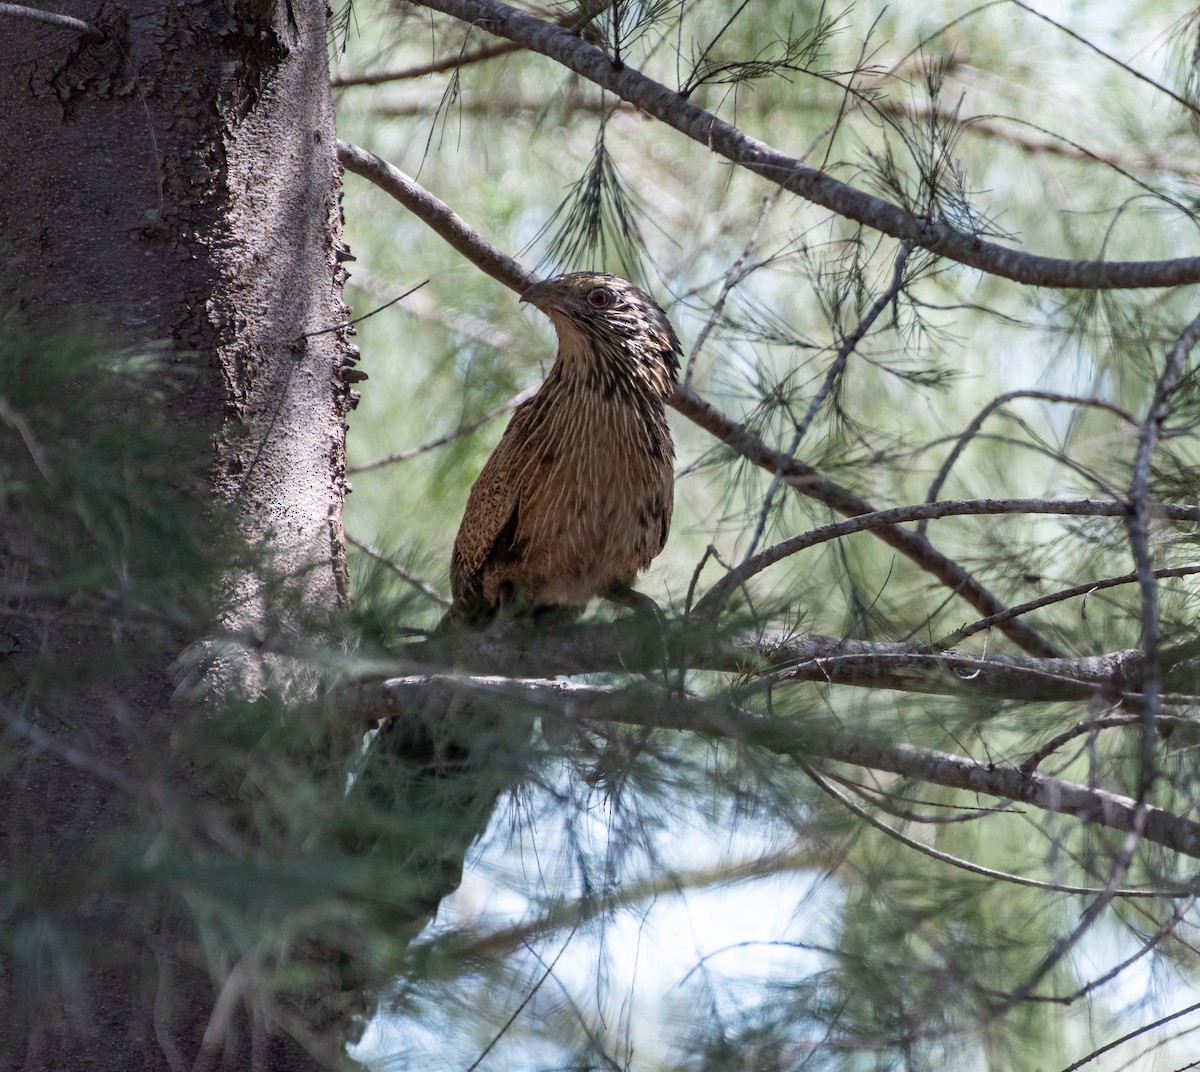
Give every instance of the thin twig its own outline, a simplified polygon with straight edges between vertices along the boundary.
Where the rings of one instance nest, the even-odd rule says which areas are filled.
[[[1003,1015],[1019,1004],[1032,998],[1034,989],[1079,942],[1100,918],[1103,912],[1115,898],[1129,870],[1137,847],[1144,837],[1150,806],[1140,795],[1132,804],[1120,852],[1110,865],[1108,879],[1104,888],[1081,914],[1080,919],[1068,934],[1058,940],[1021,984],[1006,995],[1000,1004],[998,1014]]]
[[[1094,1050],[1086,1056],[1064,1068],[1061,1072],[1075,1072],[1084,1065],[1123,1044],[1139,1036],[1189,1014],[1200,1010],[1200,1001],[1135,1029],[1105,1045]]]
[[[1083,735],[1091,735],[1105,729],[1126,728],[1140,725],[1141,719],[1139,715],[1116,715],[1083,720],[1054,736],[1023,760],[1020,766],[1023,771],[1034,771],[1048,758],[1069,742]],[[1196,726],[1195,721],[1171,716],[1160,716],[1160,724],[1172,726],[1190,724]]]
[[[981,516],[1039,514],[1127,518],[1129,514],[1129,504],[1104,500],[1011,499],[952,500],[886,509],[828,524],[779,542],[740,564],[714,584],[696,606],[696,616],[710,618],[719,613],[735,590],[751,577],[777,562],[812,546],[862,531],[885,528],[925,518],[933,519],[954,516]],[[1200,508],[1181,504],[1155,504],[1156,515],[1171,521],[1200,522]]]
[[[249,969],[244,957],[236,962],[223,981],[203,1034],[200,1046],[192,1072],[199,1072],[214,1063],[216,1054],[225,1041],[239,1006],[249,985]]]
[[[1105,400],[1036,390],[1015,390],[1002,395],[987,403],[967,426],[958,438],[956,444],[939,469],[926,494],[926,501],[931,502],[937,499],[950,471],[972,439],[977,436],[983,424],[992,413],[1013,400],[1028,398],[1042,401],[1102,409],[1115,414],[1130,425],[1138,425],[1137,420],[1131,413]],[[928,523],[926,519],[916,528],[919,534],[924,535]]]
[[[794,443],[789,453],[794,454],[816,415],[841,378],[849,358],[885,309],[897,299],[905,284],[905,270],[913,248],[913,242],[902,242],[896,256],[891,282],[885,291],[880,294],[852,332],[844,339],[822,384],[811,400],[804,416],[798,426]]]
[[[912,801],[907,795],[894,797],[882,788],[827,770],[823,776],[880,810],[901,821],[930,826],[953,825],[978,822],[999,814],[1004,814],[1014,811],[1010,803],[995,807],[981,806],[970,808],[963,805],[931,801]],[[927,807],[953,809],[949,814],[937,815],[916,813],[900,804],[920,804]]]
[[[807,764],[800,764],[801,769],[822,790],[848,810],[890,838],[926,856],[970,873],[1016,885],[1074,895],[1097,895],[1103,891],[1097,888],[1077,886],[1034,879],[986,867],[965,859],[936,849],[906,835],[883,822],[834,787],[826,777]],[[1127,888],[1117,891],[1123,897],[1159,900],[1178,895],[1178,891],[1153,890]]]
[[[523,1010],[538,992],[552,973],[554,968],[565,952],[578,929],[578,922],[568,934],[555,958],[547,965],[540,979],[530,988],[529,992],[473,1062],[467,1067],[466,1072],[474,1072],[494,1047],[507,1032]]]
[[[362,315],[335,325],[301,334],[300,338],[309,338],[347,329],[389,308],[417,291],[429,283],[429,279],[425,279],[382,305],[377,307]]]
[[[1123,575],[1090,581],[1014,606],[1003,612],[978,620],[926,645],[927,650],[942,651],[952,648],[964,639],[1012,619],[1053,604],[1113,587],[1136,582],[1139,576],[1132,572]],[[1200,564],[1158,569],[1153,572],[1157,580],[1200,574]]]
[[[454,430],[418,446],[353,466],[348,466],[346,472],[350,474],[365,472],[391,464],[406,461],[452,442],[469,434],[498,417],[516,408],[533,396],[539,390],[539,385],[535,385],[519,393],[476,419],[461,425]]]
[[[745,264],[757,240],[762,228],[783,189],[777,186],[764,196],[758,217],[753,228],[740,253],[723,276],[721,288],[689,352],[682,381],[685,387],[690,386],[696,363],[711,332],[719,321],[730,293],[745,279]]]
[[[13,733],[25,739],[39,751],[55,756],[72,766],[118,789],[131,797],[137,798],[142,795],[142,788],[136,780],[70,742],[51,733],[0,703],[0,721]]]
[[[1114,979],[1135,962],[1147,954],[1165,937],[1172,933],[1195,904],[1198,896],[1194,894],[1182,898],[1170,917],[1162,923],[1153,935],[1142,946],[1139,950],[1096,979],[1092,980],[1072,993],[1053,1000],[1063,1004],[1071,1004]],[[1128,892],[1123,892],[1120,896],[1128,896]]]
[[[32,460],[47,482],[54,486],[58,485],[59,481],[45,453],[26,418],[9,404],[6,398],[0,394],[0,419],[16,430],[21,437]]]
[[[416,588],[435,602],[444,607],[450,607],[451,601],[436,589],[404,567],[394,561],[372,546],[347,533],[346,541],[385,566],[410,585]]]
[[[976,439],[1042,455],[1078,476],[1093,487],[1100,494],[1114,498],[1121,498],[1121,493],[1084,465],[1073,460],[1063,449],[1051,447],[1041,441],[1042,437],[1022,419],[1011,415],[1012,422],[1029,435],[1028,440],[996,433],[976,433]],[[922,453],[943,444],[947,439],[932,440],[918,451]],[[927,497],[925,501],[934,501],[935,497]]]
[[[1151,86],[1154,90],[1167,96],[1187,111],[1195,113],[1197,109],[1194,101],[1175,91],[1166,85],[1140,72],[1127,63],[1101,48],[1080,34],[1061,23],[1052,17],[1041,12],[1021,0],[1007,0],[1008,3],[1045,22],[1135,78]]]
[[[457,70],[469,65],[519,51],[522,47],[510,42],[495,42],[469,53],[457,52],[438,61],[392,71],[377,72],[372,74],[337,76],[330,81],[333,89],[360,86],[373,86],[388,82],[411,80],[449,71]]]
[[[879,295],[851,333],[844,338],[820,388],[814,394],[802,419],[797,423],[792,441],[786,451],[788,457],[794,457],[813,420],[842,377],[849,358],[881,314],[899,295],[905,284],[904,271],[913,248],[912,242],[903,242],[897,254],[891,282],[884,292]],[[783,475],[777,471],[773,476],[763,500],[755,530],[743,560],[749,560],[755,553],[766,528],[774,498],[783,482]]]

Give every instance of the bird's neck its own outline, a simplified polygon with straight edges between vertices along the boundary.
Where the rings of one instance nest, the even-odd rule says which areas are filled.
[[[659,356],[651,353],[639,354],[633,341],[601,341],[568,325],[558,326],[559,348],[555,363],[546,381],[555,379],[574,391],[597,392],[609,398],[618,396],[660,408],[673,389],[673,384]]]

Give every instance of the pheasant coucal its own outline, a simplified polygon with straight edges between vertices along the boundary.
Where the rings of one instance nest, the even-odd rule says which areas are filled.
[[[471,490],[452,554],[453,620],[480,625],[504,609],[528,615],[552,608],[582,608],[593,596],[628,597],[634,578],[663,549],[672,516],[674,448],[664,409],[679,370],[680,344],[662,309],[640,288],[610,273],[576,272],[538,282],[520,296],[549,316],[559,337],[557,359],[537,393],[519,407]]]

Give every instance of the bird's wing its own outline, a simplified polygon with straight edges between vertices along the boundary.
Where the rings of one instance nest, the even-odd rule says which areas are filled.
[[[520,558],[521,548],[517,533],[520,513],[520,496],[515,467],[519,460],[517,445],[524,439],[525,433],[518,415],[514,417],[472,488],[451,556],[451,575],[456,617],[473,617],[490,607],[483,598],[483,575],[488,564]]]
[[[664,508],[660,522],[660,529],[656,547],[651,557],[656,557],[664,548],[667,540],[673,515],[674,481],[673,467],[670,467],[664,482]]]
[[[486,563],[495,556],[498,544],[505,543],[510,544],[514,538],[519,511],[519,497],[516,489],[503,472],[489,472],[490,465],[481,474],[473,487],[453,551],[452,564],[454,588],[457,596],[460,581],[478,574]]]

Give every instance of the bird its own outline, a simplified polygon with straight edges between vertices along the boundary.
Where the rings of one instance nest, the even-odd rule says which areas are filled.
[[[634,608],[653,601],[631,589],[635,578],[662,551],[669,531],[674,501],[674,445],[664,409],[677,381],[682,347],[664,311],[645,291],[619,276],[597,272],[573,272],[536,282],[519,297],[546,315],[558,333],[556,359],[537,392],[516,409],[504,433],[471,489],[451,555],[452,603],[447,620],[479,627],[505,616],[539,617],[549,611],[578,613],[597,595]]]

